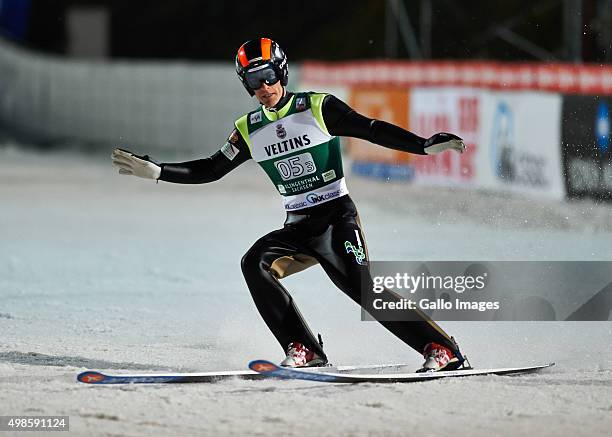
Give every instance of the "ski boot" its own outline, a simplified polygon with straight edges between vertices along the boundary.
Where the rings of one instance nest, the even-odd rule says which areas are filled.
[[[468,359],[462,355],[453,337],[452,339],[456,346],[457,346],[455,352],[448,348],[437,343],[430,343],[425,346],[423,354],[425,361],[421,369],[417,370],[417,373],[424,372],[447,371],[460,369],[458,368],[466,369],[470,368]]]
[[[294,342],[289,344],[286,357],[280,364],[280,366],[289,367],[308,367],[325,366],[327,363],[327,357],[321,357],[312,351],[311,351],[302,344],[298,342]]]

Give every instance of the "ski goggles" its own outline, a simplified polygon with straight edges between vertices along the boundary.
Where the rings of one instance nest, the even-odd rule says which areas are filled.
[[[279,81],[280,79],[275,70],[270,64],[266,64],[261,66],[253,68],[245,72],[244,78],[248,86],[253,90],[259,89],[262,85],[262,83],[266,83],[268,85],[273,85]]]

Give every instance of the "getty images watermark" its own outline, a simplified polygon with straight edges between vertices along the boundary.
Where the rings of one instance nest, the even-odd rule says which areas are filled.
[[[612,262],[394,262],[370,261],[370,277],[364,273],[362,280],[362,320],[411,321],[421,320],[418,313],[424,313],[435,320],[489,320],[493,321],[518,320],[609,320],[612,307]]]
[[[398,272],[391,276],[373,276],[372,293],[382,295],[374,298],[372,305],[375,310],[396,310],[413,309],[428,310],[443,309],[472,310],[483,311],[500,308],[500,304],[497,300],[493,302],[470,300],[462,300],[458,298],[450,299],[448,292],[453,292],[459,295],[465,293],[481,291],[486,288],[487,271],[478,276],[460,275],[434,275],[422,273],[416,275]],[[427,290],[441,290],[445,292],[444,297],[433,300],[426,298],[413,298],[385,299],[383,294],[387,289],[399,290],[414,296],[418,291]]]

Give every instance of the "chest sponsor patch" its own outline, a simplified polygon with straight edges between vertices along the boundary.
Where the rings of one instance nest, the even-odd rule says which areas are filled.
[[[324,183],[334,179],[336,176],[335,170],[333,169],[323,173],[322,175]]]
[[[262,121],[262,112],[260,111],[257,112],[250,115],[250,123],[253,124],[258,123]]]

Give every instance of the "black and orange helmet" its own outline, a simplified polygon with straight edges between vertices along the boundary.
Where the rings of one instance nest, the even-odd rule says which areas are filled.
[[[241,81],[248,93],[252,96],[254,95],[254,90],[260,88],[262,81],[270,85],[275,83],[280,80],[282,85],[286,86],[288,82],[288,65],[286,55],[277,43],[268,38],[260,38],[245,42],[238,50],[236,58],[236,71]]]

